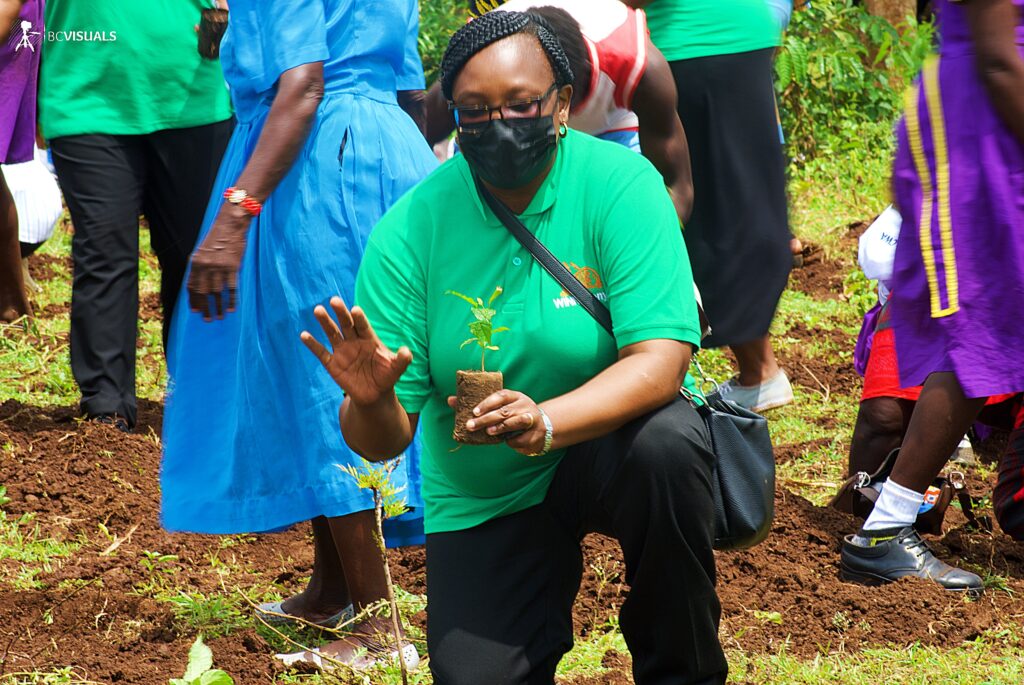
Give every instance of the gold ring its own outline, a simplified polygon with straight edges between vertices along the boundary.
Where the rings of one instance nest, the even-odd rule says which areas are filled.
[[[529,418],[529,423],[527,427],[525,428],[529,429],[533,427],[535,422],[535,419],[532,413],[523,414]]]

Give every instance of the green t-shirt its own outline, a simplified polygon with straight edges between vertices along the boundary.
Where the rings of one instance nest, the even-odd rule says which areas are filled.
[[[716,55],[740,53],[778,46],[780,41],[779,29],[766,0],[654,0],[645,9],[652,41],[669,61]]]
[[[382,341],[392,349],[407,345],[414,359],[396,387],[398,398],[408,412],[420,414],[424,445],[422,466],[426,532],[431,533],[465,529],[542,502],[564,450],[531,459],[505,446],[460,446],[451,439],[454,416],[445,399],[456,392],[456,370],[480,369],[480,349],[475,345],[459,346],[469,336],[470,308],[464,301],[445,293],[449,290],[487,299],[499,284],[505,290],[495,302],[494,325],[510,327],[493,338],[500,350],[487,353],[487,369],[503,371],[506,388],[520,390],[539,403],[575,389],[617,360],[617,348],[654,338],[700,343],[691,271],[675,211],[659,174],[645,158],[619,145],[571,131],[561,142],[554,167],[521,218],[524,224],[611,309],[615,340],[534,261],[478,197],[465,159],[461,155],[446,163],[404,196],[374,227],[358,274],[356,297]]]
[[[197,36],[193,27],[199,23],[201,8],[213,6],[209,0],[47,0],[45,14],[46,40],[43,51],[39,97],[40,118],[45,138],[84,134],[130,135],[210,124],[230,118],[232,112],[227,88],[219,60],[204,60],[197,51]]]

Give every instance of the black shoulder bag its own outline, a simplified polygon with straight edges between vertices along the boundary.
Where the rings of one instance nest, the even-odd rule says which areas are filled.
[[[768,535],[774,515],[775,462],[766,419],[722,397],[717,391],[708,395],[703,403],[699,402],[684,388],[680,393],[694,405],[708,427],[716,460],[712,483],[715,513],[715,550],[729,550],[749,548],[760,542]],[[489,192],[478,179],[474,177],[479,194],[511,234],[564,289],[610,334],[614,336],[610,311],[527,229],[513,212]]]

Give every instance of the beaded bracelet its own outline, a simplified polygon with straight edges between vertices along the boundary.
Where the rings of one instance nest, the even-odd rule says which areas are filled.
[[[234,187],[228,187],[224,193],[224,199],[230,203],[238,205],[253,216],[258,216],[262,210],[262,204],[249,196],[245,190]]]

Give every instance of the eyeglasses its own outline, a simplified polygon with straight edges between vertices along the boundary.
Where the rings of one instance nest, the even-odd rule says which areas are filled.
[[[449,101],[449,110],[453,112],[456,124],[460,133],[480,133],[488,126],[496,113],[500,113],[500,119],[521,119],[538,118],[541,114],[542,103],[557,89],[557,83],[554,83],[544,94],[538,97],[508,102],[498,107],[492,107],[488,105],[473,105],[461,106]]]

